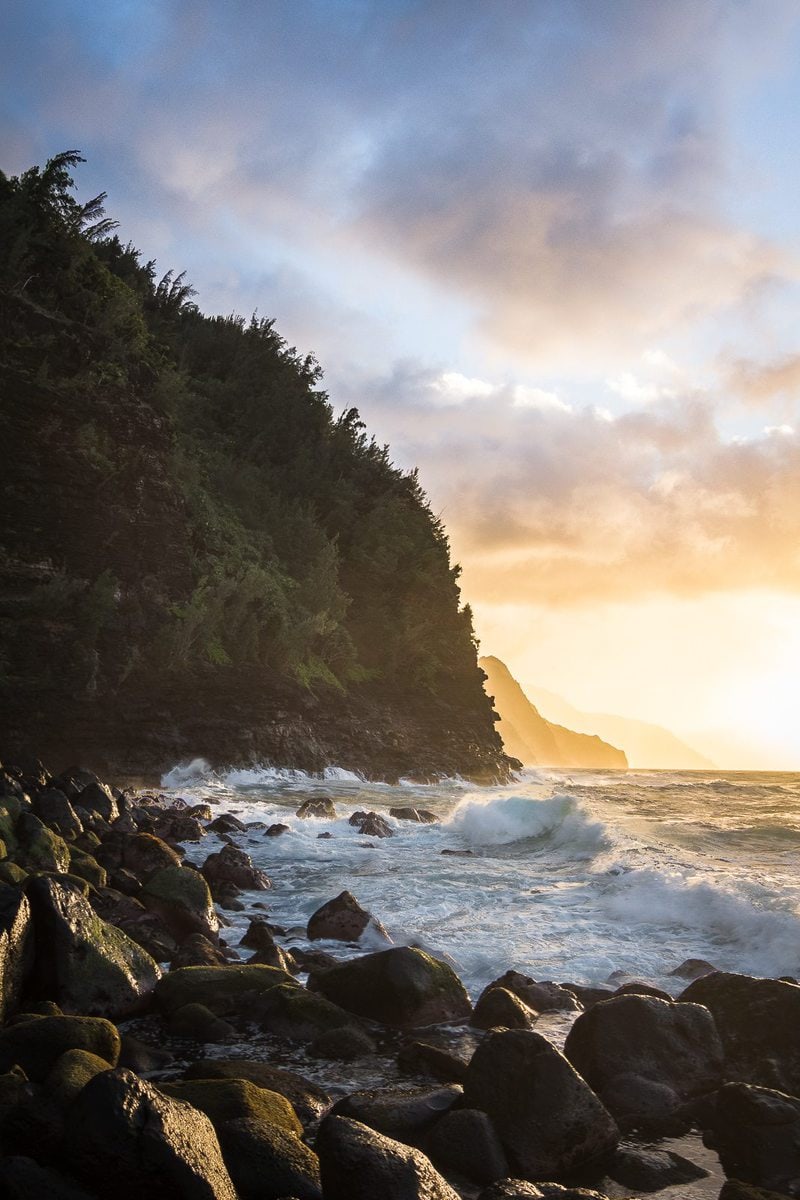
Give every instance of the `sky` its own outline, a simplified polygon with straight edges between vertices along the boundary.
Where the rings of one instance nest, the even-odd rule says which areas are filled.
[[[800,768],[800,155],[800,0],[225,0],[11,1],[0,19],[0,167],[11,175],[68,148],[87,157],[78,179],[81,197],[104,191],[122,233],[164,269],[186,270],[203,311],[268,315],[291,344],[318,357],[334,410],[357,405],[370,429],[402,467],[417,466],[434,510],[445,521],[484,652],[503,658],[520,681],[559,692],[578,707],[656,721],[685,736],[722,767]]]

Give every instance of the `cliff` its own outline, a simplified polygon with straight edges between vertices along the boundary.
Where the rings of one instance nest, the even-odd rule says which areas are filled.
[[[487,674],[487,690],[493,697],[500,719],[498,727],[508,753],[530,766],[579,767],[609,769],[625,769],[628,765],[624,752],[602,740],[599,736],[579,733],[546,720],[528,698],[519,684],[500,660],[492,656],[481,658],[480,664]]]
[[[82,205],[75,200],[70,172],[80,158],[69,152],[15,179],[0,175],[0,431],[4,450],[0,542],[0,697],[5,719],[1,753],[35,752],[129,772],[162,770],[185,756],[203,755],[217,765],[255,761],[315,769],[333,763],[379,778],[459,773],[484,779],[503,778],[509,768],[482,683],[469,608],[463,605],[445,531],[431,511],[414,473],[401,472],[367,433],[355,409],[335,417],[314,359],[286,345],[271,321],[203,316],[181,276],[163,275],[118,238],[102,210],[102,196]]]

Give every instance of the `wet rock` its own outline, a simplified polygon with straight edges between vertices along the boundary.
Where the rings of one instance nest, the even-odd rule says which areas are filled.
[[[351,1014],[323,997],[308,991],[293,981],[288,984],[282,984],[271,989],[243,1008],[249,1018],[256,1020],[263,1030],[296,1041],[312,1041],[326,1032],[356,1025]]]
[[[265,831],[265,836],[270,837],[276,837],[291,831],[289,826],[281,823],[272,823]],[[321,837],[326,835],[317,835]]]
[[[42,821],[63,838],[71,840],[83,833],[83,827],[74,809],[63,792],[55,788],[50,788],[38,793],[33,802],[33,808],[35,813]]]
[[[315,1057],[341,1061],[353,1061],[376,1052],[376,1045],[365,1031],[355,1026],[341,1026],[323,1032],[315,1037],[309,1048],[309,1053]]]
[[[13,1155],[0,1161],[0,1193],[5,1200],[97,1200],[96,1194],[87,1191],[75,1181],[68,1178],[50,1167],[43,1166],[30,1157],[19,1155]]]
[[[439,823],[440,818],[428,810],[405,806],[407,807],[392,807],[389,811],[391,816],[398,820],[404,820],[424,824]]]
[[[485,993],[494,988],[503,988],[517,996],[524,1004],[537,1012],[562,1010],[575,1011],[580,1007],[573,993],[557,984],[550,982],[538,982],[519,972],[510,970],[487,986]]]
[[[302,947],[292,946],[291,952],[294,962],[300,970],[312,972],[316,975],[338,965],[339,959],[325,951],[314,949],[308,950]]]
[[[198,818],[179,812],[170,812],[162,815],[155,823],[155,832],[165,840],[171,843],[192,842],[200,842],[206,835],[206,831]]]
[[[214,1058],[194,1063],[185,1072],[185,1079],[245,1079],[260,1087],[283,1095],[292,1105],[300,1120],[305,1124],[318,1120],[331,1106],[331,1099],[324,1090],[302,1076],[266,1063],[240,1059],[227,1060]]]
[[[91,897],[92,907],[103,920],[122,930],[134,941],[143,948],[158,962],[170,960],[177,950],[177,944],[161,917],[157,913],[148,911],[137,898],[123,894],[111,888],[99,888]]]
[[[743,1083],[728,1083],[719,1090],[712,1129],[704,1132],[704,1143],[717,1151],[726,1175],[746,1183],[790,1195],[795,1195],[800,1174],[800,1099],[774,1090]]]
[[[391,1088],[356,1092],[339,1100],[331,1110],[334,1115],[351,1118],[379,1132],[408,1143],[418,1143],[422,1136],[435,1125],[461,1100],[463,1092],[460,1085],[452,1084],[434,1089],[426,1088],[406,1092]]]
[[[186,1038],[202,1043],[210,1043],[221,1042],[234,1035],[234,1027],[222,1018],[216,1016],[204,1005],[197,1003],[190,1003],[176,1010],[171,1014],[168,1024],[170,1034],[177,1037]]]
[[[711,1013],[698,1004],[674,1004],[650,996],[624,995],[605,1001],[578,1017],[565,1042],[565,1055],[615,1113],[619,1090],[613,1086],[617,1075],[636,1076],[671,1089],[682,1099],[713,1090],[721,1081],[723,1056],[721,1044]]]
[[[351,815],[348,822],[352,826],[356,827],[361,835],[381,838],[393,837],[393,831],[386,819],[373,812],[364,812],[360,811]]]
[[[480,1193],[478,1200],[608,1200],[605,1195],[594,1190],[575,1187],[564,1186],[557,1183],[547,1182],[532,1183],[512,1178],[508,1178],[496,1182]]]
[[[350,942],[356,942],[368,927],[376,934],[387,941],[391,940],[383,926],[367,910],[363,909],[354,896],[348,891],[343,891],[338,896],[321,906],[309,919],[307,927],[307,936],[309,940],[329,939]]]
[[[107,886],[107,872],[92,855],[81,850],[74,845],[70,845],[70,857],[69,872],[86,881],[96,888]]]
[[[121,1047],[118,1066],[127,1068],[140,1075],[144,1075],[150,1072],[161,1070],[175,1060],[171,1052],[161,1047],[154,1047],[125,1032],[121,1037]]]
[[[81,1050],[100,1058],[112,1067],[116,1065],[120,1051],[120,1036],[115,1026],[108,1021],[100,1018],[60,1016],[43,1016],[26,1019],[0,1030],[0,1072],[6,1072],[16,1065],[31,1079],[41,1081],[47,1077],[60,1057],[69,1050]]]
[[[486,1029],[501,1027],[523,1029],[531,1028],[539,1014],[506,988],[490,985],[480,996],[475,1006],[470,1022],[475,1028]]]
[[[138,833],[125,839],[121,844],[120,865],[135,875],[141,882],[145,882],[161,868],[181,866],[180,856],[162,839],[150,833]]]
[[[464,1088],[464,1106],[485,1111],[492,1121],[513,1169],[530,1180],[553,1178],[589,1165],[601,1165],[615,1152],[619,1132],[614,1120],[583,1078],[545,1038],[532,1031],[513,1030],[490,1033],[478,1047],[467,1069]]]
[[[218,947],[202,934],[194,933],[183,940],[171,960],[171,967],[175,969],[183,967],[224,965],[226,961],[225,957]]]
[[[774,979],[759,979],[744,975],[716,972],[698,979],[689,985],[680,996],[680,1001],[705,1005],[712,1012],[725,1051],[725,1074],[728,1079],[760,1085],[800,1095],[800,986]]]
[[[68,1140],[70,1159],[76,1171],[102,1193],[123,1200],[215,1200],[238,1200],[226,1168],[213,1127],[207,1116],[190,1105],[177,1102],[123,1069],[95,1076],[79,1095],[68,1118]]]
[[[572,993],[578,1002],[578,1008],[588,1009],[600,1002],[611,998],[614,993],[611,988],[601,987],[589,987],[569,982],[560,985],[563,989]]]
[[[27,877],[27,872],[17,865],[9,860],[2,860],[0,863],[0,883],[15,887],[19,887]]]
[[[240,944],[255,947],[256,952],[248,961],[252,964],[261,964],[275,967],[290,973],[296,973],[297,968],[290,955],[276,944],[270,927],[266,921],[252,921]]]
[[[320,819],[333,820],[337,819],[337,815],[333,800],[328,797],[306,799],[296,811],[296,816],[301,819]]]
[[[33,958],[32,924],[30,905],[24,893],[16,887],[2,886],[0,890],[0,1025],[17,1008]]]
[[[243,832],[247,829],[245,823],[240,820],[236,817],[230,814],[222,814],[213,820],[206,828],[210,831],[219,834],[223,833],[228,834],[238,832]]]
[[[110,824],[117,820],[120,815],[118,804],[111,791],[107,786],[96,781],[92,781],[82,790],[77,798],[77,802],[81,807],[89,812],[94,812]]]
[[[669,993],[652,985],[638,981],[632,981],[622,985],[615,990],[613,996],[632,995],[650,996],[671,1003],[673,998]]]
[[[88,768],[77,766],[72,766],[50,781],[50,786],[62,791],[71,802],[75,801],[89,784],[100,782],[96,774]]]
[[[214,942],[218,937],[219,921],[215,911],[208,885],[200,872],[182,866],[170,865],[160,869],[148,878],[142,889],[141,900],[145,907],[159,915],[172,935],[179,941],[193,933],[200,933]]]
[[[636,1074],[623,1072],[617,1075],[599,1091],[600,1096],[606,1106],[613,1114],[621,1130],[627,1132],[634,1129],[654,1135],[664,1135],[679,1136],[688,1131],[692,1122],[685,1114],[686,1106],[678,1092],[671,1086],[648,1079]]]
[[[263,1088],[243,1079],[213,1079],[209,1080],[187,1080],[159,1084],[159,1088],[164,1094],[176,1099],[185,1101],[206,1114],[216,1127],[229,1120],[251,1118],[267,1121],[294,1136],[302,1135],[302,1127],[291,1104],[283,1095]]]
[[[450,1111],[438,1121],[428,1139],[426,1149],[435,1166],[441,1170],[456,1173],[479,1185],[484,1185],[508,1176],[508,1163],[500,1141],[489,1117],[479,1110],[465,1108]]]
[[[144,949],[119,929],[103,921],[84,898],[70,887],[53,879],[41,877],[29,881],[28,892],[33,914],[37,948],[32,977],[41,994],[53,997],[65,1012],[107,1017],[116,1020],[142,1013],[148,1008],[161,973],[156,963]]]
[[[295,1200],[322,1200],[319,1165],[316,1154],[296,1137],[266,1121],[250,1118],[226,1121],[219,1128],[218,1134],[224,1158],[240,1200],[283,1200],[290,1196]]]
[[[669,972],[669,976],[693,981],[706,975],[716,972],[717,968],[707,961],[702,959],[691,958],[685,960],[675,968]]]
[[[627,1188],[647,1193],[656,1192],[664,1188],[692,1182],[708,1177],[708,1171],[673,1151],[625,1147],[619,1149],[607,1173],[611,1179]]]
[[[230,964],[225,966],[207,967],[187,967],[174,970],[163,976],[156,988],[156,1000],[160,1007],[168,1014],[188,1003],[197,1002],[205,1004],[216,1015],[226,1017],[236,1014],[238,1007],[264,995],[268,990],[287,983],[297,986],[291,977],[284,972],[268,966],[243,964]]]
[[[423,1200],[459,1200],[457,1194],[437,1172],[428,1158],[419,1151],[382,1135],[357,1122],[344,1117],[328,1116],[321,1125],[315,1146],[319,1158],[324,1200]]]
[[[314,977],[315,987],[330,1000],[353,1013],[399,1028],[465,1020],[471,1015],[471,1005],[464,986],[448,964],[435,959],[419,949],[408,947],[397,947],[342,963]]]
[[[402,1071],[416,1075],[428,1075],[442,1082],[462,1083],[466,1073],[467,1061],[440,1047],[416,1040],[404,1044],[398,1053],[397,1062]]]
[[[225,845],[221,851],[209,855],[201,869],[203,875],[214,893],[217,889],[232,886],[248,890],[266,890],[271,888],[271,882],[265,872],[253,866],[250,856],[243,850],[231,845]]]
[[[71,1049],[62,1054],[56,1061],[45,1082],[45,1092],[61,1106],[71,1103],[87,1083],[99,1073],[112,1069],[111,1064],[102,1058],[85,1050]]]
[[[18,857],[21,866],[30,872],[45,872],[66,873],[69,869],[69,848],[65,840],[51,830],[33,812],[22,812],[17,823],[17,831],[20,842]]]
[[[744,1183],[738,1180],[728,1180],[723,1186],[719,1194],[718,1200],[785,1200],[784,1196],[779,1193]]]
[[[469,849],[459,849],[445,848],[440,851],[441,856],[462,857],[470,857],[474,856],[474,852]]]

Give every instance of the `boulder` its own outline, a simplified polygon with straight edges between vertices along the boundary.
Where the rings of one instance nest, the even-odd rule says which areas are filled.
[[[521,1179],[507,1178],[496,1182],[480,1193],[478,1200],[608,1200],[605,1195],[594,1190],[578,1187],[565,1186],[550,1182],[531,1183]]]
[[[670,1089],[683,1100],[719,1087],[722,1077],[722,1048],[713,1018],[707,1009],[698,1004],[677,1004],[649,996],[624,995],[602,1002],[580,1016],[573,1025],[565,1044],[565,1055],[616,1115],[619,1090],[613,1086],[616,1076],[635,1076]]]
[[[393,837],[393,831],[386,819],[371,811],[367,812],[355,812],[349,819],[348,824],[357,828],[362,835],[380,838]]]
[[[248,1017],[255,1020],[263,1030],[296,1041],[312,1041],[324,1033],[357,1024],[350,1013],[324,997],[307,990],[292,980],[289,984],[284,983],[272,988],[243,1007]]]
[[[186,1038],[202,1043],[222,1042],[235,1033],[233,1026],[226,1021],[212,1013],[206,1006],[198,1003],[190,1003],[174,1011],[169,1017],[169,1031],[172,1036]]]
[[[206,881],[199,872],[175,864],[160,869],[150,876],[143,886],[140,897],[145,907],[159,915],[173,936],[179,940],[193,933],[200,933],[216,942],[219,930],[219,922]]]
[[[121,866],[135,875],[141,882],[145,882],[153,875],[162,868],[181,865],[180,855],[162,839],[150,833],[138,833],[125,839],[121,847]]]
[[[384,1136],[352,1119],[332,1115],[324,1118],[314,1145],[319,1159],[323,1193],[326,1200],[459,1200],[458,1195],[437,1172],[428,1158],[420,1151]]]
[[[496,980],[492,981],[484,991],[488,992],[495,988],[502,988],[514,994],[529,1008],[536,1012],[564,1010],[575,1011],[581,1008],[575,996],[570,990],[551,982],[539,982],[514,970],[509,970]]]
[[[49,788],[36,795],[33,804],[34,813],[49,827],[65,839],[71,840],[83,833],[83,827],[73,807],[63,792],[55,788]]]
[[[56,1061],[45,1082],[45,1092],[61,1106],[71,1103],[87,1083],[99,1073],[112,1069],[112,1064],[97,1055],[83,1049],[71,1049],[63,1053]]]
[[[673,998],[668,992],[642,981],[630,981],[619,986],[613,993],[614,996],[633,995],[651,996],[668,1002],[672,1002]]]
[[[97,1193],[87,1191],[75,1181],[49,1167],[43,1166],[30,1157],[16,1154],[0,1161],[0,1194],[6,1200],[97,1200]]]
[[[94,911],[88,901],[69,886],[54,879],[39,877],[28,882],[28,893],[33,913],[37,950],[32,979],[40,994],[53,997],[65,1012],[121,1019],[141,1013],[148,1008],[161,973],[159,967],[146,951],[119,929],[103,921]]]
[[[424,824],[438,823],[440,819],[433,813],[428,810],[405,806],[406,807],[393,807],[389,810],[390,816],[398,820],[404,820]]]
[[[744,1183],[738,1180],[727,1180],[723,1186],[719,1194],[718,1200],[785,1200],[785,1196],[779,1193]]]
[[[351,1025],[326,1030],[316,1036],[309,1046],[309,1053],[315,1057],[348,1062],[376,1053],[376,1044],[362,1028]]]
[[[216,1134],[208,1117],[192,1106],[170,1098],[124,1069],[99,1074],[86,1085],[75,1101],[68,1118],[68,1156],[77,1173],[100,1192],[120,1200],[237,1200],[235,1190],[223,1161]]]
[[[204,967],[186,967],[171,971],[162,977],[156,989],[156,999],[162,1010],[169,1014],[186,1004],[194,1002],[203,1003],[218,1016],[235,1015],[238,1007],[246,999],[250,1000],[281,984],[290,983],[297,986],[287,973],[268,966],[243,964],[231,964],[226,966]]]
[[[69,872],[91,884],[95,888],[105,887],[107,883],[107,872],[92,855],[81,850],[74,845],[70,845],[70,857]]]
[[[91,895],[91,904],[97,914],[106,922],[120,929],[145,950],[158,962],[171,959],[177,950],[176,941],[158,913],[149,911],[136,897],[125,895],[112,888],[99,888]]]
[[[399,1028],[463,1021],[471,1015],[471,1004],[463,984],[449,965],[416,948],[398,947],[360,957],[338,965],[314,977],[314,986],[330,1000],[351,1012]]]
[[[443,1048],[419,1041],[412,1041],[401,1045],[396,1061],[400,1070],[413,1075],[427,1075],[441,1082],[449,1082],[463,1083],[468,1061]]]
[[[394,1088],[354,1092],[338,1101],[331,1110],[334,1115],[348,1117],[384,1134],[407,1143],[418,1144],[423,1135],[430,1129],[461,1100],[463,1091],[460,1085],[452,1084],[436,1088],[426,1088],[404,1091]]]
[[[85,810],[96,813],[105,821],[111,824],[119,818],[120,814],[118,804],[111,791],[106,785],[93,781],[82,790],[77,798],[77,803]]]
[[[667,1084],[657,1082],[634,1073],[622,1073],[617,1075],[601,1089],[600,1094],[604,1104],[613,1114],[621,1130],[628,1132],[634,1129],[656,1136],[679,1136],[688,1131],[692,1121],[686,1119],[684,1102],[676,1090]]]
[[[63,1054],[71,1050],[79,1050],[101,1059],[112,1067],[116,1065],[120,1052],[120,1036],[115,1026],[105,1019],[86,1017],[58,1016],[29,1017],[0,1030],[0,1072],[6,1072],[18,1065],[31,1080],[42,1081],[47,1077]]]
[[[488,1029],[499,1027],[527,1029],[532,1027],[539,1014],[512,992],[503,987],[490,985],[480,996],[475,1006],[470,1022],[475,1028]]]
[[[296,1137],[270,1122],[254,1118],[241,1118],[227,1121],[219,1126],[218,1135],[224,1158],[240,1200],[285,1200],[289,1195],[295,1200],[321,1200],[319,1161],[315,1153]]]
[[[118,1063],[119,1067],[126,1067],[135,1073],[141,1075],[163,1069],[174,1061],[174,1055],[162,1047],[154,1047],[125,1032],[121,1037],[121,1049]]]
[[[694,980],[717,971],[717,968],[707,961],[702,959],[691,958],[683,961],[675,968],[669,972],[669,976],[689,980]]]
[[[236,817],[230,814],[222,814],[213,820],[207,827],[208,831],[220,834],[228,834],[238,832],[242,832],[246,830],[246,825]]]
[[[185,1072],[185,1079],[246,1079],[260,1087],[283,1095],[292,1105],[300,1120],[305,1124],[318,1120],[331,1106],[331,1099],[322,1089],[302,1076],[266,1063],[240,1059],[227,1060],[214,1058],[202,1060],[191,1065]]]
[[[619,1149],[608,1171],[609,1178],[627,1188],[647,1193],[658,1192],[665,1188],[698,1181],[709,1176],[709,1172],[686,1158],[672,1151],[649,1148],[627,1146]]]
[[[246,1079],[223,1079],[197,1080],[162,1083],[158,1086],[163,1093],[177,1100],[185,1101],[206,1114],[216,1128],[226,1121],[244,1118],[255,1118],[279,1127],[294,1136],[302,1135],[302,1126],[295,1113],[290,1102],[282,1095],[258,1086]]]
[[[510,1030],[490,1033],[477,1048],[468,1067],[464,1087],[464,1106],[484,1111],[491,1118],[513,1169],[529,1180],[547,1180],[589,1165],[601,1165],[613,1155],[619,1137],[616,1123],[594,1092],[568,1061],[551,1043],[534,1031]]]
[[[508,1163],[500,1141],[490,1119],[484,1112],[473,1109],[463,1108],[450,1111],[438,1121],[428,1139],[426,1149],[435,1166],[441,1170],[455,1173],[478,1185],[485,1185],[508,1175]]]
[[[329,797],[309,798],[302,802],[296,812],[296,816],[301,819],[320,819],[333,820],[337,819],[337,815],[333,800]]]
[[[12,886],[5,885],[0,888],[0,1025],[17,1008],[27,976],[33,960],[33,948],[31,911],[28,899],[20,889]]]
[[[90,783],[100,783],[97,775],[89,769],[81,766],[72,766],[50,781],[50,786],[61,790],[72,803]]]
[[[679,1001],[705,1005],[713,1015],[723,1046],[725,1057],[725,1075],[728,1080],[750,1083],[800,1095],[800,985],[773,979],[760,979],[738,974],[716,972],[704,976],[691,983],[680,996]]]
[[[69,848],[65,840],[51,830],[32,812],[22,812],[16,825],[21,845],[18,854],[19,862],[28,872],[47,872],[64,873],[68,872],[70,859]]]
[[[204,966],[225,965],[226,959],[220,949],[201,933],[195,933],[182,940],[177,950],[171,959],[171,967],[174,969],[191,966]]]
[[[718,1093],[712,1128],[704,1133],[704,1142],[717,1152],[726,1175],[735,1179],[780,1193],[796,1196],[800,1170],[800,1099],[777,1091],[743,1083],[730,1083],[723,1086]]]
[[[343,891],[336,897],[318,908],[308,921],[307,936],[309,940],[317,940],[326,939],[353,942],[357,941],[368,928],[387,942],[391,940],[383,926],[367,910],[363,909],[354,896],[348,891]]]
[[[271,882],[265,872],[253,866],[250,856],[243,850],[230,844],[224,846],[220,852],[210,854],[200,870],[214,893],[218,890],[233,886],[247,890],[266,890],[271,888]]]
[[[290,828],[288,825],[281,823],[272,823],[265,831],[265,836],[270,837],[275,837],[280,836],[285,833],[290,832]],[[321,837],[325,835],[317,835]]]

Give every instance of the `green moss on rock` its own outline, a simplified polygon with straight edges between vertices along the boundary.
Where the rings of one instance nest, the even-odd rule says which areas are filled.
[[[258,1005],[257,1018],[262,1028],[270,1032],[299,1041],[311,1041],[323,1034],[357,1024],[353,1016],[334,1003],[295,984],[282,984],[269,991]]]
[[[107,871],[96,860],[92,855],[85,852],[74,846],[70,846],[70,872],[86,881],[94,887],[107,887]]]
[[[329,999],[350,1012],[393,1026],[402,1028],[465,1020],[471,1015],[472,1009],[468,995],[461,981],[449,965],[414,947],[398,947],[347,961],[320,974],[316,981],[318,989]]]
[[[219,923],[208,886],[202,875],[193,869],[171,864],[158,870],[148,878],[139,897],[146,907],[160,915],[174,935],[180,938],[198,932],[215,939],[219,930]]]
[[[0,1030],[0,1071],[9,1071],[14,1065],[21,1067],[30,1078],[39,1081],[44,1080],[53,1068],[58,1059],[68,1050],[83,1050],[103,1060],[111,1067],[117,1063],[120,1051],[120,1034],[109,1020],[93,1017],[63,1016],[30,1016],[25,1020]]]
[[[233,964],[208,967],[203,966],[179,968],[163,976],[156,988],[156,1001],[165,1012],[171,1013],[187,1004],[194,1002],[202,1003],[219,1017],[234,1013],[243,996],[250,994],[259,995],[281,984],[291,984],[298,988],[290,975],[280,969],[263,965]]]
[[[29,871],[68,873],[70,860],[69,848],[65,840],[51,830],[33,813],[27,812],[20,817],[18,829],[21,843],[17,856],[22,865]]]
[[[21,867],[13,861],[7,859],[0,862],[0,883],[16,886],[22,883],[27,877],[27,872]]]
[[[185,1101],[207,1114],[216,1128],[226,1121],[244,1118],[251,1118],[266,1121],[298,1137],[302,1134],[302,1126],[290,1102],[280,1094],[257,1086],[247,1080],[237,1079],[188,1081],[160,1084],[160,1090],[172,1098]]]
[[[90,1080],[101,1072],[111,1069],[111,1064],[97,1055],[83,1049],[71,1049],[62,1054],[58,1059],[46,1079],[45,1086],[47,1093],[60,1104],[66,1104],[73,1100]]]

